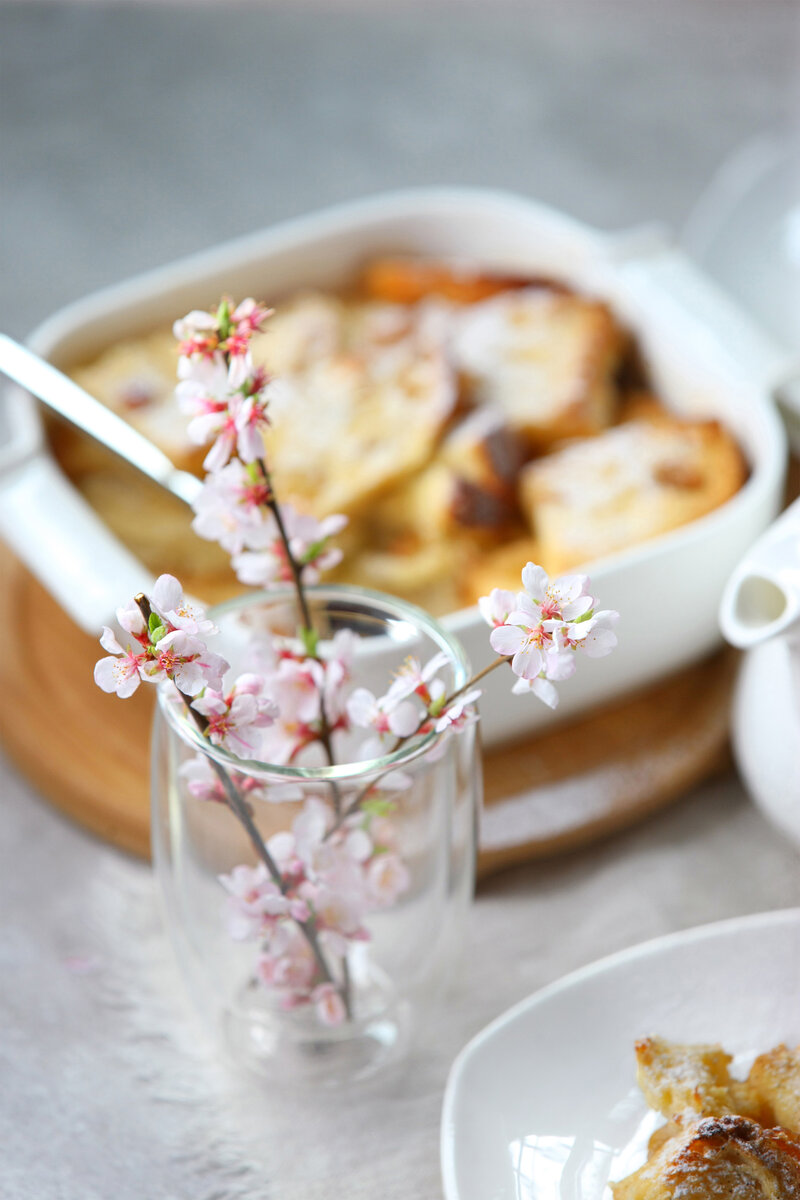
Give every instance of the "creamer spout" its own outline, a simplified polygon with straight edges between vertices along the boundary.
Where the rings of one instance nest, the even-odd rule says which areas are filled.
[[[740,649],[748,649],[777,636],[800,637],[800,499],[785,511],[751,548],[735,570],[724,591],[719,612],[720,627],[726,640]]]

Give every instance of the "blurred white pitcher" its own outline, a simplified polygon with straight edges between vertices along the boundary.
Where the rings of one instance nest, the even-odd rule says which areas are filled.
[[[724,592],[720,609],[720,625],[725,638],[733,645],[747,651],[738,679],[732,717],[733,744],[737,763],[747,787],[756,802],[773,821],[800,845],[800,499],[784,512],[749,551],[734,572]]]

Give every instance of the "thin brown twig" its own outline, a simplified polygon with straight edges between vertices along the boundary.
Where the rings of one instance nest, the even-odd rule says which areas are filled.
[[[302,581],[302,565],[298,563],[292,551],[280,507],[274,495],[271,476],[264,458],[259,458],[257,462],[267,493],[266,505],[273,515],[291,573],[304,629],[312,634],[316,634],[315,628]],[[319,740],[322,745],[330,765],[335,765],[335,758],[332,747],[331,730],[325,704],[324,689],[319,688],[320,706],[320,725]],[[337,817],[341,810],[341,794],[335,781],[328,781]],[[322,661],[314,654],[315,661]]]

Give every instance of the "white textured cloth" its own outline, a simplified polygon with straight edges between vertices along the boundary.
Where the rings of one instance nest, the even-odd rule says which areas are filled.
[[[589,960],[651,936],[725,916],[800,903],[800,864],[796,855],[747,803],[732,777],[710,784],[643,827],[573,856],[512,871],[486,883],[475,902],[466,957],[445,1006],[434,1015],[402,1076],[375,1091],[321,1096],[318,1103],[297,1103],[223,1060],[208,1041],[182,989],[160,917],[155,886],[149,868],[95,842],[44,807],[9,769],[3,790],[0,902],[4,918],[0,942],[0,1195],[5,1200],[259,1200],[399,1200],[440,1195],[438,1156],[439,1112],[447,1072],[456,1053],[486,1022],[533,990]]]

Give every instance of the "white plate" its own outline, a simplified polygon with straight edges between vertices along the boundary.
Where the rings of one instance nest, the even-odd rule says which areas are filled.
[[[192,308],[214,303],[220,294],[260,295],[272,300],[300,287],[341,287],[367,258],[386,251],[472,259],[499,271],[553,275],[591,294],[604,297],[636,335],[657,389],[680,415],[719,418],[736,435],[750,460],[751,474],[744,487],[727,503],[698,521],[589,566],[601,606],[620,610],[619,647],[609,659],[585,660],[577,676],[560,687],[559,717],[570,717],[700,659],[721,644],[716,612],[723,587],[735,564],[779,510],[787,449],[783,429],[768,395],[780,353],[681,254],[651,234],[608,236],[521,197],[474,189],[434,189],[387,194],[285,223],[97,294],[56,314],[31,336],[36,351],[67,369],[121,338],[135,336]],[[486,743],[541,729],[554,718],[549,708],[511,696],[507,680],[499,671],[485,681],[481,732]],[[486,628],[475,607],[445,617],[446,625],[461,639],[476,670],[491,659]]]
[[[442,1121],[441,1158],[446,1200],[598,1200],[611,1194],[606,1183],[623,1177],[645,1161],[647,1138],[661,1119],[649,1112],[635,1083],[634,1040],[649,1033],[681,1041],[720,1041],[740,1065],[779,1042],[800,1042],[800,908],[725,921],[654,940],[595,963],[540,991],[491,1024],[462,1050],[452,1069],[445,1096]]]

